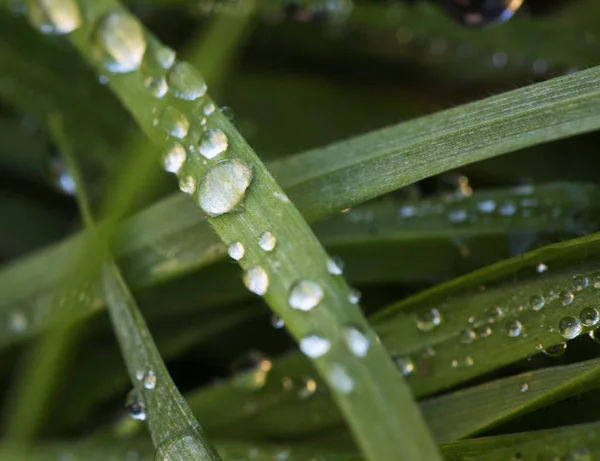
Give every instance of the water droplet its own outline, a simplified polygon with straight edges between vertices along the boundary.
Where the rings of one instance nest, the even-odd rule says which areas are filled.
[[[456,209],[458,210],[453,210],[448,213],[448,219],[450,222],[457,223],[461,223],[466,221],[468,217],[467,212],[466,210],[462,209]]]
[[[249,391],[255,391],[263,387],[267,382],[268,374],[272,367],[272,362],[269,357],[257,350],[250,350],[234,361],[231,366],[231,370],[235,375],[233,383],[236,388]]]
[[[548,270],[548,266],[543,263],[539,263],[536,268],[537,273],[544,273]]]
[[[138,420],[144,421],[146,418],[145,406],[137,390],[133,389],[127,394],[125,405],[127,410],[129,414],[133,419]]]
[[[251,184],[253,176],[252,168],[240,159],[230,159],[218,162],[211,167],[202,180],[198,189],[198,197],[201,208],[211,217],[216,217],[228,212],[232,212],[243,200],[245,196],[246,190]]]
[[[348,301],[352,304],[358,304],[360,301],[362,295],[360,291],[354,288],[350,288],[348,297]]]
[[[20,310],[13,310],[10,315],[8,324],[11,331],[15,333],[22,333],[26,331],[29,325],[29,321],[25,314]]]
[[[285,325],[285,323],[283,319],[279,316],[275,314],[273,314],[271,318],[271,325],[276,329],[280,329],[284,327]]]
[[[497,306],[493,306],[485,310],[485,317],[488,323],[494,323],[503,317],[504,315],[503,309]]]
[[[516,210],[516,205],[511,202],[505,202],[500,206],[498,211],[501,215],[506,216],[511,216],[515,214]]]
[[[400,207],[400,215],[401,217],[406,218],[412,217],[416,215],[417,211],[416,207],[412,205],[407,205]]]
[[[560,293],[559,298],[563,306],[567,306],[573,303],[574,297],[573,293],[566,291]]]
[[[504,22],[511,18],[523,3],[523,0],[508,0],[476,1],[450,0],[443,3],[449,12],[456,20],[469,27],[481,27]]]
[[[138,381],[141,381],[143,379],[144,375],[144,370],[142,369],[138,369],[136,372],[136,376],[135,376]]]
[[[153,390],[156,387],[157,381],[156,373],[152,370],[148,370],[150,371],[146,372],[143,378],[143,384],[145,388],[149,390]]]
[[[27,12],[30,23],[44,34],[67,34],[81,26],[81,17],[78,5],[75,0],[34,0],[28,2]]]
[[[212,129],[206,131],[202,136],[199,147],[200,152],[206,159],[212,159],[227,150],[228,146],[228,139],[225,133],[219,129]]]
[[[171,93],[178,98],[186,100],[195,100],[203,96],[207,92],[207,87],[202,77],[193,66],[186,62],[179,62],[172,67],[168,74],[167,78]]]
[[[598,328],[588,333],[590,338],[599,343],[600,343],[600,328]]]
[[[488,326],[481,326],[483,327],[479,327],[474,330],[475,335],[481,338],[485,338],[489,337],[492,333],[492,329]]]
[[[244,283],[248,290],[258,295],[262,296],[267,292],[269,284],[269,280],[268,276],[266,272],[262,267],[258,266],[254,266],[246,271],[244,275]]]
[[[473,366],[474,362],[473,358],[469,356],[468,356],[463,359],[463,364],[465,367],[469,367]]]
[[[167,47],[161,46],[154,51],[154,56],[159,65],[164,69],[170,69],[175,61],[176,57],[175,51]]]
[[[332,365],[329,371],[329,379],[330,385],[334,388],[339,392],[343,394],[348,394],[352,392],[355,388],[355,383],[354,381],[343,366],[339,364],[332,364]]]
[[[239,242],[232,242],[228,247],[228,255],[233,259],[237,261],[241,260],[244,257],[245,253],[245,247]]]
[[[582,324],[587,327],[591,327],[597,325],[600,320],[600,314],[597,309],[590,307],[585,307],[580,313],[579,318]]]
[[[343,271],[344,264],[342,259],[336,256],[333,256],[328,259],[327,264],[327,268],[329,273],[333,275],[340,275],[344,272]]]
[[[597,289],[600,289],[600,275],[595,275],[593,279],[593,287]]]
[[[469,344],[473,342],[477,337],[476,333],[473,330],[469,329],[465,329],[461,337],[461,342],[464,344]]]
[[[149,91],[151,95],[159,99],[163,98],[165,94],[166,94],[168,90],[168,86],[165,78],[161,76],[157,77],[148,77],[144,82],[144,87]]]
[[[483,213],[491,213],[496,209],[496,205],[495,201],[491,200],[486,200],[479,202],[477,205],[478,210]]]
[[[317,358],[321,357],[327,353],[330,349],[331,345],[329,341],[321,336],[316,334],[312,334],[302,338],[299,342],[299,346],[302,352],[307,356],[311,358]]]
[[[171,106],[166,106],[161,112],[158,118],[154,119],[153,125],[163,130],[168,134],[179,139],[183,139],[187,136],[189,129],[189,122],[185,115],[177,109]]]
[[[224,106],[220,108],[221,113],[231,122],[233,121],[235,117],[234,114],[233,109],[227,106]]]
[[[521,335],[522,333],[523,327],[521,323],[521,322],[514,320],[507,323],[506,322],[505,328],[506,332],[509,337],[517,337]]]
[[[96,31],[96,36],[97,44],[94,49],[97,59],[101,60],[105,68],[111,72],[118,73],[125,73],[134,71],[140,66],[147,46],[143,28],[135,17],[123,10],[117,9],[105,15],[101,20]]]
[[[564,338],[568,339],[572,339],[580,335],[582,331],[582,327],[580,321],[576,318],[571,316],[567,316],[562,318],[559,322],[558,328],[559,332]]]
[[[370,341],[363,332],[358,326],[353,324],[345,325],[343,332],[346,343],[349,349],[355,356],[360,357],[364,357],[367,355],[370,345]]]
[[[578,274],[573,277],[572,287],[573,291],[580,291],[584,289],[588,286],[589,282],[588,278],[584,275]]]
[[[400,371],[404,376],[408,376],[412,374],[415,368],[414,363],[411,358],[407,356],[393,355],[392,359]]]
[[[301,387],[298,391],[298,397],[301,399],[306,399],[310,397],[316,393],[317,389],[317,383],[314,379],[306,377],[302,379]]]
[[[210,102],[207,102],[203,107],[203,114],[208,117],[209,116],[213,114],[215,110],[215,106],[214,103]]]
[[[163,163],[164,169],[168,172],[172,173],[177,174],[186,160],[186,152],[183,146],[179,144],[174,144],[163,158]]]
[[[289,305],[293,308],[305,311],[309,311],[318,305],[323,298],[324,294],[323,290],[319,284],[310,280],[301,280],[294,284],[290,290],[288,300]]]
[[[179,187],[181,191],[187,194],[191,195],[195,193],[196,189],[196,180],[191,176],[186,176],[179,179]]]
[[[529,302],[529,306],[535,311],[539,311],[544,307],[545,303],[544,296],[534,295],[530,298]]]
[[[525,392],[529,390],[529,386],[528,383],[523,383],[520,387],[520,392],[524,393]]]
[[[442,323],[442,317],[440,313],[437,309],[433,308],[428,311],[417,315],[416,320],[416,325],[419,330],[426,332],[431,330],[438,326]]]
[[[547,348],[542,351],[544,354],[550,357],[558,357],[562,356],[566,352],[567,346],[568,345],[564,342],[558,344]]]
[[[267,231],[260,236],[260,237],[258,241],[259,246],[265,251],[269,252],[273,250],[275,247],[277,242],[276,238],[271,232]]]

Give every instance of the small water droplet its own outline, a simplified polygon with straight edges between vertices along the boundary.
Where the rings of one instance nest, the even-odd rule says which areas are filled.
[[[523,393],[528,391],[529,390],[529,386],[528,383],[523,383],[520,387],[520,392],[522,392]]]
[[[367,355],[370,345],[370,341],[359,326],[353,324],[345,325],[343,332],[346,343],[348,348],[355,356],[360,357],[364,357]]]
[[[559,322],[558,328],[559,332],[564,338],[568,339],[572,339],[580,335],[582,331],[582,327],[580,321],[576,318],[571,316],[567,316],[562,318]]]
[[[125,406],[129,414],[133,419],[143,421],[145,420],[147,416],[145,410],[145,406],[137,390],[133,388],[128,394],[126,398]]]
[[[193,66],[186,62],[179,62],[172,67],[167,76],[170,92],[177,98],[188,100],[195,100],[203,96],[207,92],[207,87],[202,77]]]
[[[510,216],[514,215],[516,211],[516,207],[514,203],[510,202],[505,202],[500,206],[498,210],[499,214],[503,215],[504,216]]]
[[[143,384],[145,388],[149,390],[153,390],[156,387],[157,381],[156,373],[152,370],[148,370],[150,371],[146,372],[143,378]]]
[[[233,259],[237,261],[241,260],[244,257],[245,253],[245,248],[242,243],[235,241],[237,242],[232,242],[228,247],[228,255]]]
[[[105,68],[111,72],[118,73],[127,73],[138,69],[142,61],[147,45],[143,28],[135,17],[120,8],[106,14],[101,20],[96,31],[96,45],[94,49],[97,59],[101,60]]]
[[[584,275],[578,274],[573,277],[572,287],[573,291],[580,291],[584,289],[588,286],[589,282],[588,278]]]
[[[246,190],[250,185],[253,178],[252,168],[240,159],[229,159],[218,162],[211,167],[202,180],[198,188],[198,197],[200,206],[209,216],[216,217],[226,213],[232,212],[243,200],[245,196]]]
[[[354,288],[350,288],[348,296],[348,301],[352,304],[358,304],[360,301],[362,295],[360,291]]]
[[[473,342],[477,337],[476,333],[471,329],[465,329],[461,337],[461,342],[464,344],[469,344]]]
[[[81,17],[78,5],[75,0],[34,0],[28,2],[27,9],[28,17],[31,24],[45,34],[54,34],[58,35],[67,34],[80,27],[81,23]]]
[[[522,333],[523,328],[522,323],[516,320],[513,320],[506,323],[505,328],[506,332],[509,337],[519,337]]]
[[[170,69],[174,63],[176,58],[176,54],[174,50],[164,46],[159,46],[154,52],[154,56],[158,64],[164,69]]]
[[[548,270],[548,266],[543,263],[539,263],[536,268],[537,273],[544,273]]]
[[[236,388],[247,391],[255,391],[260,389],[266,384],[269,372],[272,368],[272,362],[269,357],[257,350],[250,350],[235,360],[231,366],[231,370],[234,375],[233,383]]]
[[[163,109],[158,117],[153,120],[153,125],[161,129],[170,135],[181,140],[187,136],[189,129],[189,121],[183,113],[177,109],[171,106],[168,106]]]
[[[321,336],[316,334],[312,334],[303,338],[299,341],[299,345],[302,352],[307,356],[311,358],[317,358],[321,357],[327,353],[330,349],[331,345],[329,341]]]
[[[258,266],[254,266],[246,271],[244,275],[244,283],[248,290],[258,295],[262,296],[267,292],[269,284],[269,280],[268,276],[266,272],[262,267]]]
[[[280,329],[284,327],[285,325],[285,323],[283,319],[279,316],[275,314],[273,314],[271,318],[271,325],[276,329]]]
[[[597,309],[591,307],[587,307],[582,309],[580,313],[579,318],[582,324],[587,327],[591,327],[597,325],[600,320],[600,314]]]
[[[502,308],[501,308],[497,306],[493,306],[486,309],[485,313],[485,317],[488,323],[494,323],[496,322],[504,316],[504,312],[503,312]]]
[[[327,264],[327,268],[329,273],[333,275],[342,275],[343,271],[344,264],[342,259],[336,256],[333,256],[328,259]]]
[[[563,342],[556,345],[548,347],[548,348],[542,350],[542,352],[546,355],[550,357],[558,357],[562,356],[566,352],[567,346],[568,345],[564,342]]]
[[[456,209],[458,210],[453,210],[448,213],[448,220],[453,223],[461,223],[466,221],[468,217],[467,211],[463,209]]]
[[[150,94],[158,99],[162,99],[168,90],[168,86],[165,78],[161,76],[158,77],[147,77],[144,82],[144,86],[150,93]]]
[[[142,369],[138,369],[136,372],[136,376],[135,376],[138,381],[141,381],[143,379],[144,375],[144,370]]]
[[[206,131],[202,136],[199,147],[200,152],[206,159],[212,159],[227,150],[228,146],[228,139],[225,133],[219,129],[212,129]]]
[[[203,109],[202,110],[204,115],[208,117],[209,116],[213,114],[215,110],[215,106],[214,103],[210,102],[207,102],[203,107]]]
[[[598,328],[593,330],[588,333],[590,338],[599,343],[600,343],[600,328]]]
[[[342,394],[348,394],[352,392],[355,388],[355,382],[342,365],[338,364],[332,364],[329,373],[329,381],[332,387]]]
[[[172,173],[177,174],[183,165],[186,159],[186,152],[183,146],[179,144],[174,144],[166,154],[163,159],[163,163],[164,169],[168,172]]]
[[[404,376],[409,376],[414,372],[415,368],[414,363],[411,358],[407,356],[402,356],[396,354],[392,356],[392,360],[393,360],[400,371]]]
[[[273,194],[274,197],[279,199],[281,202],[286,203],[290,203],[290,199],[284,194],[276,191]]]
[[[295,283],[291,288],[289,293],[288,302],[292,308],[304,311],[309,311],[318,305],[323,298],[324,294],[323,290],[319,284],[310,280],[302,280]]]
[[[440,313],[437,309],[433,308],[428,311],[423,313],[418,314],[416,318],[416,325],[418,329],[425,332],[430,331],[442,323],[442,317]]]
[[[272,251],[275,247],[277,242],[276,238],[271,232],[267,231],[260,236],[258,243],[261,249],[268,252]]]
[[[26,315],[20,310],[13,310],[10,315],[8,324],[11,331],[15,333],[22,333],[26,331],[29,325],[29,321]]]
[[[595,275],[593,278],[593,287],[597,289],[600,289],[600,275]]]
[[[186,176],[179,179],[179,187],[181,191],[187,194],[191,195],[195,193],[196,189],[196,180],[191,176]]]
[[[573,303],[574,297],[573,293],[572,293],[568,291],[563,291],[565,292],[560,293],[559,298],[563,306],[567,306]]]
[[[539,311],[544,307],[545,303],[544,296],[534,295],[530,298],[529,302],[529,306],[535,311]]]
[[[483,327],[479,327],[474,330],[475,335],[481,338],[485,338],[489,337],[492,333],[492,329],[488,326],[481,326]]]
[[[478,210],[483,213],[492,213],[496,208],[496,204],[494,200],[486,200],[479,202],[477,205]]]
[[[306,377],[302,379],[301,385],[298,391],[298,397],[301,399],[307,399],[315,394],[317,390],[317,382],[311,378]]]
[[[232,123],[235,117],[234,114],[233,109],[227,106],[224,106],[220,108],[221,113]]]
[[[412,217],[416,215],[417,211],[416,207],[412,205],[403,205],[405,206],[401,206],[399,211],[402,218],[407,218]]]

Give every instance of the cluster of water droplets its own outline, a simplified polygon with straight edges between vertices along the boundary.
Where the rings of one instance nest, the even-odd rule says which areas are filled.
[[[126,396],[125,407],[130,417],[136,420],[142,421],[146,420],[147,416],[146,406],[143,391],[150,392],[156,388],[158,381],[157,375],[155,371],[151,369],[137,369],[135,377],[138,383]]]

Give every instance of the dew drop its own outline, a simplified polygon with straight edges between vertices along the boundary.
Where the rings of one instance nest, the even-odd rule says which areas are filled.
[[[329,371],[329,379],[330,385],[334,388],[339,392],[343,394],[348,394],[352,392],[355,388],[355,382],[342,365],[333,363]]]
[[[161,129],[170,135],[181,140],[187,136],[189,129],[189,122],[185,115],[177,109],[169,105],[162,110],[158,118],[154,119],[153,125]]]
[[[588,333],[589,337],[595,341],[596,342],[600,343],[600,328],[598,328],[593,330]]]
[[[545,303],[544,296],[534,295],[530,298],[529,302],[529,306],[535,311],[539,311],[544,307]]]
[[[199,147],[200,152],[206,159],[212,159],[227,150],[228,146],[228,139],[225,133],[219,129],[212,129],[206,131],[202,136]]]
[[[327,264],[327,268],[329,273],[333,275],[342,275],[343,271],[344,264],[342,259],[336,256],[333,256],[328,259]]]
[[[323,298],[324,294],[323,290],[319,284],[310,280],[302,280],[297,282],[291,287],[288,298],[288,303],[292,308],[304,311],[309,311],[318,305]]]
[[[154,51],[154,56],[159,65],[164,69],[170,69],[175,61],[176,57],[175,51],[167,47],[161,46]]]
[[[318,388],[317,383],[314,379],[310,378],[303,378],[300,389],[298,391],[298,397],[301,399],[307,399],[315,394]]]
[[[588,278],[584,275],[578,274],[573,277],[572,287],[573,291],[580,291],[584,289],[588,286],[589,282]]]
[[[238,159],[229,159],[218,162],[211,167],[202,180],[198,189],[198,197],[201,208],[211,217],[216,217],[226,213],[232,212],[243,200],[247,189],[251,184],[253,177],[252,168],[243,161]]]
[[[279,316],[275,314],[273,314],[271,318],[271,325],[276,329],[280,329],[284,327],[285,325],[285,323],[283,319]]]
[[[468,217],[467,211],[463,209],[456,209],[458,210],[453,210],[448,213],[448,220],[453,223],[461,223],[466,221]]]
[[[488,326],[481,326],[483,327],[479,327],[474,330],[475,335],[481,338],[485,338],[489,337],[492,333],[492,329]]]
[[[515,214],[516,210],[516,206],[511,202],[506,202],[500,206],[498,211],[501,215],[506,216],[511,216]]]
[[[521,322],[514,320],[506,323],[505,328],[506,332],[509,337],[519,337],[522,333],[523,327],[521,323]]]
[[[266,384],[269,373],[272,367],[272,362],[269,357],[257,350],[250,350],[235,360],[231,366],[231,370],[234,375],[233,383],[236,388],[248,391],[255,391],[261,388]]]
[[[573,303],[574,297],[573,293],[572,293],[568,291],[564,291],[559,294],[559,298],[563,306],[567,306]]]
[[[440,313],[437,309],[433,308],[428,311],[417,315],[416,320],[416,325],[418,329],[425,332],[430,331],[442,323],[442,317]]]
[[[143,378],[143,384],[145,388],[149,390],[153,390],[156,387],[157,381],[156,373],[152,370],[148,370],[150,371],[146,372]]]
[[[244,283],[248,290],[258,295],[262,296],[267,292],[269,284],[269,280],[268,276],[266,272],[262,267],[258,266],[254,266],[247,270],[244,275]]]
[[[204,115],[208,117],[209,116],[213,114],[215,110],[215,106],[214,103],[210,102],[207,102],[203,107],[203,109],[202,110]]]
[[[593,287],[597,289],[600,289],[600,275],[595,275],[593,279]]]
[[[358,304],[360,301],[362,295],[360,291],[354,288],[349,289],[348,300],[351,304]]]
[[[29,321],[26,315],[20,310],[15,310],[11,312],[9,319],[9,327],[12,332],[17,333],[22,333],[26,331],[29,325]]]
[[[138,369],[135,376],[138,381],[141,381],[143,379],[144,375],[144,370],[142,369]]]
[[[101,20],[96,31],[96,39],[97,43],[94,51],[103,64],[105,68],[111,72],[118,73],[127,73],[138,69],[142,61],[147,45],[143,28],[135,17],[123,10],[117,9],[105,15]]]
[[[555,345],[547,348],[542,351],[546,356],[555,358],[556,357],[563,356],[567,349],[567,344],[564,342]]]
[[[177,174],[186,160],[186,152],[183,146],[179,144],[174,144],[163,158],[163,163],[164,169],[168,172],[172,173]]]
[[[237,261],[241,260],[244,257],[245,253],[245,248],[242,243],[235,241],[237,242],[232,242],[228,247],[228,255],[233,259]]]
[[[231,122],[235,119],[233,109],[227,106],[224,106],[220,108],[221,113]]]
[[[494,323],[503,317],[504,315],[503,309],[497,306],[493,306],[488,308],[485,312],[485,317],[488,323]]]
[[[392,359],[400,371],[404,376],[409,376],[414,372],[415,368],[414,363],[410,357],[406,356],[396,355],[392,355]]]
[[[146,419],[145,405],[141,399],[139,394],[137,390],[133,389],[128,394],[126,398],[125,406],[129,414],[133,419],[143,421]]]
[[[144,84],[144,88],[149,91],[151,95],[158,99],[160,99],[164,97],[168,90],[168,86],[165,78],[161,76],[162,77],[149,77],[145,79]]]
[[[523,383],[520,387],[520,392],[522,392],[523,393],[528,391],[529,390],[529,386],[528,383]]]
[[[370,341],[360,328],[359,326],[353,324],[349,324],[344,327],[343,334],[348,348],[355,356],[360,357],[364,357],[367,355],[370,345]]]
[[[583,325],[587,327],[591,327],[597,325],[600,320],[600,314],[596,308],[590,307],[586,307],[580,312],[579,319]]]
[[[187,100],[195,100],[201,97],[206,93],[207,87],[203,79],[193,66],[186,62],[179,62],[172,67],[168,74],[167,79],[171,93],[177,98]]]
[[[34,0],[28,2],[28,6],[27,10],[30,23],[44,34],[53,34],[58,35],[67,34],[80,27],[81,23],[81,17],[78,5],[75,0]]]
[[[321,336],[316,334],[312,334],[302,338],[299,342],[299,346],[302,352],[307,356],[311,358],[317,358],[321,357],[327,353],[330,349],[331,345],[329,341]]]
[[[277,242],[276,238],[271,232],[267,231],[260,236],[258,243],[261,249],[268,252],[272,251],[275,247]]]
[[[464,344],[469,344],[473,342],[477,337],[476,333],[471,329],[465,329],[461,337],[461,342]]]
[[[539,263],[536,267],[536,272],[540,274],[543,273],[544,273],[548,270],[548,266],[543,263]]]
[[[558,328],[559,332],[564,338],[568,339],[572,339],[580,335],[582,331],[582,327],[580,321],[576,318],[571,316],[567,316],[562,318],[559,322]]]
[[[496,208],[496,204],[494,200],[486,200],[479,202],[477,205],[478,210],[483,213],[492,213]]]
[[[187,194],[191,195],[195,193],[196,189],[196,180],[191,176],[184,176],[186,177],[182,177],[179,181],[179,187],[181,191]]]

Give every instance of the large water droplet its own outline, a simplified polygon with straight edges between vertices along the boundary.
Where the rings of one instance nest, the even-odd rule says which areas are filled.
[[[408,376],[412,374],[415,368],[414,363],[411,358],[407,356],[393,355],[392,359],[400,371],[404,376]]]
[[[29,21],[44,34],[67,34],[78,28],[81,24],[81,17],[78,5],[75,0],[29,0],[27,9]]]
[[[266,272],[262,267],[258,266],[254,266],[246,271],[244,275],[244,283],[248,290],[258,295],[262,296],[267,292],[269,284],[269,280],[268,276]]]
[[[542,352],[546,355],[550,357],[558,357],[563,356],[567,349],[567,343],[563,342],[556,345],[548,347],[548,348],[542,350]]]
[[[228,247],[228,255],[233,259],[237,261],[241,260],[244,257],[245,253],[245,249],[243,245],[239,242],[232,242]]]
[[[189,129],[189,121],[183,113],[177,109],[171,106],[168,106],[163,109],[158,117],[153,121],[153,125],[160,128],[170,135],[179,139],[183,139],[187,136]]]
[[[226,151],[228,147],[228,139],[225,133],[219,129],[209,129],[202,136],[199,147],[200,152],[206,159],[212,159],[218,155]]]
[[[168,90],[168,86],[165,78],[161,76],[157,77],[148,77],[144,82],[144,86],[152,95],[158,99],[162,99]]]
[[[231,367],[232,372],[236,375],[233,382],[234,386],[243,390],[255,391],[263,387],[266,383],[268,374],[272,367],[272,361],[265,355],[259,351],[251,350],[234,361]]]
[[[442,323],[442,317],[440,313],[437,309],[433,308],[425,312],[418,314],[416,318],[416,325],[419,330],[426,332],[431,330]]]
[[[567,316],[562,318],[559,322],[558,328],[559,332],[564,338],[568,339],[572,339],[578,336],[582,331],[582,327],[580,321],[576,318],[571,316]]]
[[[360,357],[364,357],[367,355],[370,345],[370,341],[359,326],[353,324],[345,325],[343,332],[346,343],[349,349],[355,356]]]
[[[288,300],[289,305],[293,308],[304,311],[309,311],[318,305],[323,298],[324,294],[323,290],[319,284],[310,280],[302,280],[295,283],[290,290]]]
[[[139,394],[137,390],[133,389],[127,394],[125,405],[128,412],[130,416],[134,419],[142,421],[146,419],[145,405],[141,399]]]
[[[299,346],[302,352],[307,356],[311,358],[318,358],[323,356],[330,350],[331,344],[328,340],[319,335],[315,334],[311,334],[303,338],[299,342]]]
[[[276,238],[271,232],[267,231],[260,236],[258,243],[261,249],[268,252],[272,251],[275,247],[277,242]]]
[[[216,217],[226,213],[232,212],[243,200],[245,196],[246,190],[251,184],[253,177],[252,168],[243,161],[238,159],[231,159],[218,162],[211,167],[202,180],[198,189],[198,197],[201,208],[211,217]]]
[[[186,160],[186,152],[183,146],[179,144],[174,144],[163,158],[163,163],[164,169],[168,172],[172,173],[177,174]]]
[[[123,10],[117,9],[105,15],[101,20],[96,31],[96,45],[94,51],[102,62],[105,68],[111,72],[118,73],[125,73],[134,71],[140,66],[147,46],[143,28],[135,17]]]
[[[327,268],[329,273],[335,275],[340,275],[344,272],[343,271],[344,264],[342,259],[336,256],[333,256],[328,259],[327,264]]]
[[[585,307],[580,313],[579,318],[582,324],[587,327],[591,327],[597,325],[600,320],[600,314],[597,309],[590,307]]]
[[[509,337],[517,337],[521,335],[522,333],[523,327],[521,323],[517,320],[513,320],[506,323],[505,328],[506,332]]]
[[[152,370],[148,370],[144,375],[143,380],[143,384],[145,388],[149,390],[153,390],[156,387],[157,381],[156,373]]]
[[[329,379],[330,385],[334,388],[339,392],[343,394],[348,394],[352,392],[355,388],[355,382],[342,365],[338,364],[332,364],[329,373]]]
[[[193,66],[186,62],[180,62],[173,66],[170,71],[167,78],[171,93],[178,98],[186,100],[195,100],[201,97],[206,93],[207,87],[202,77]]]

